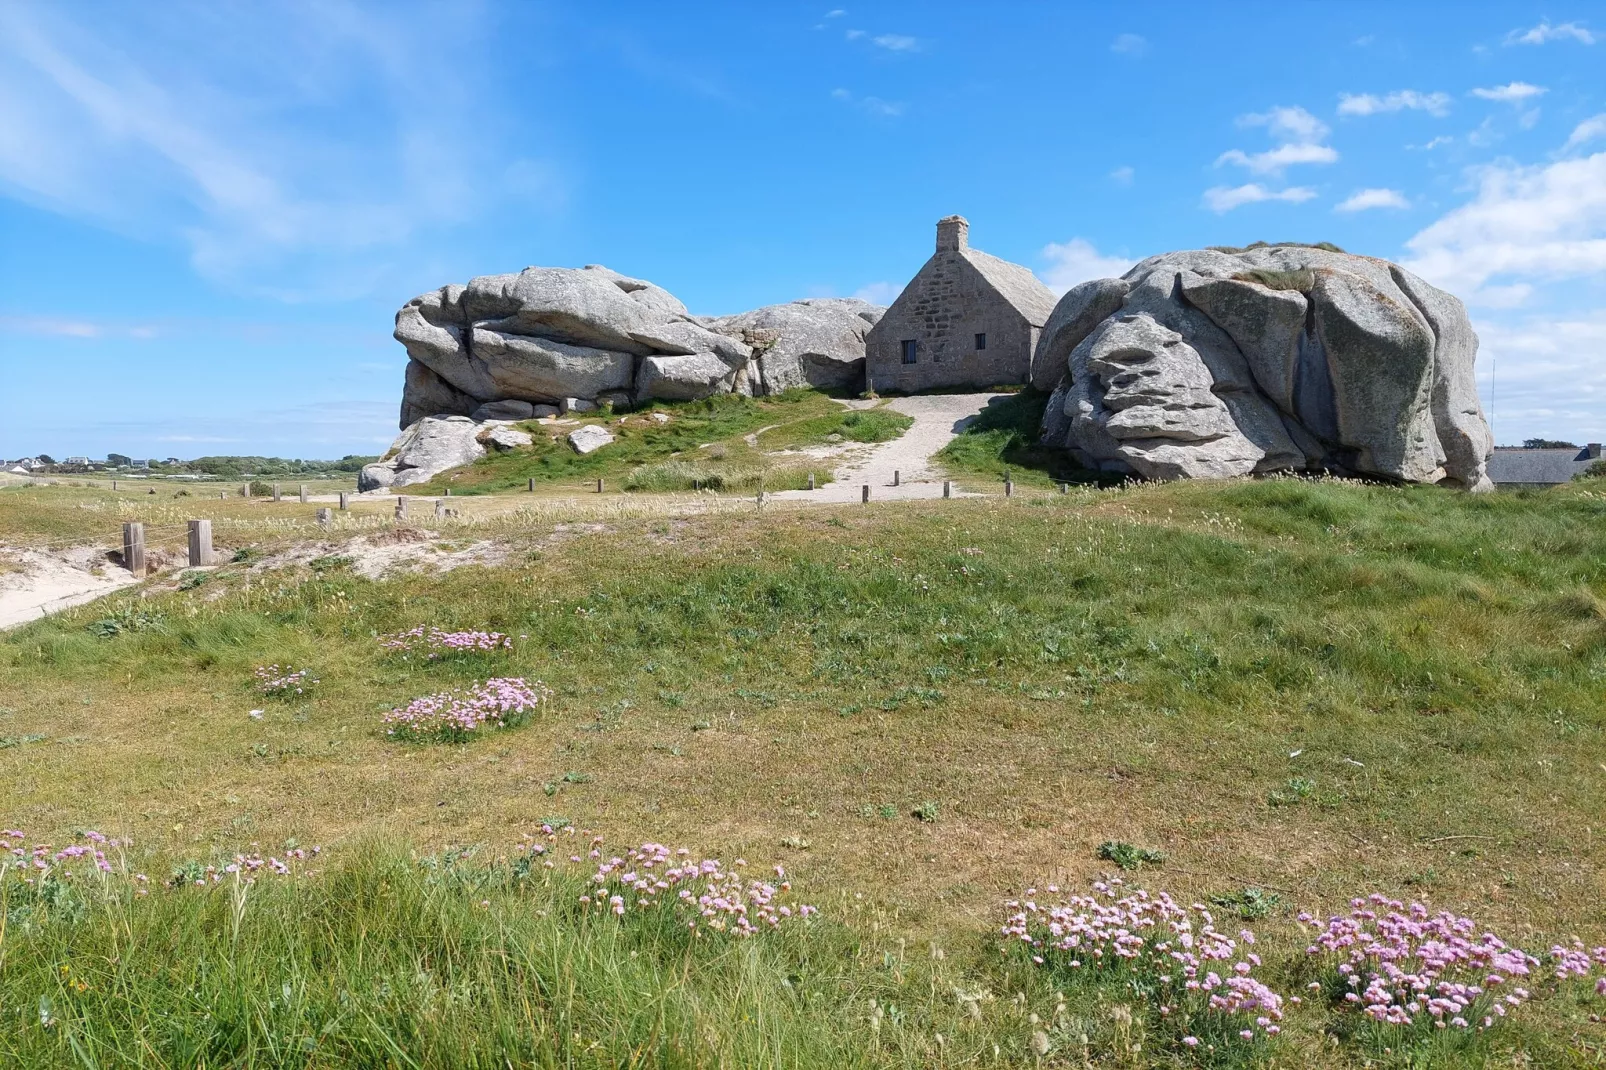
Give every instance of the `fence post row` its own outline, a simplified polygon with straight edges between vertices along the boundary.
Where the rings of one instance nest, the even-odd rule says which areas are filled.
[[[134,577],[143,577],[145,573],[145,553],[143,524],[139,522],[125,522],[123,526],[123,563]]]

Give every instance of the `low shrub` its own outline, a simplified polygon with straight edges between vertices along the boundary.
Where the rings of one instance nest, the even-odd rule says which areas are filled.
[[[414,699],[405,706],[390,710],[383,718],[386,735],[398,740],[455,742],[464,741],[486,730],[510,728],[526,723],[537,709],[551,698],[552,692],[540,682],[528,683],[522,678],[493,678],[482,683]]]

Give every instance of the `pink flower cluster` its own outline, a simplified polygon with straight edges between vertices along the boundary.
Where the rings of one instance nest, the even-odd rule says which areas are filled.
[[[499,632],[473,630],[449,632],[434,626],[421,626],[384,637],[380,641],[383,649],[404,654],[423,653],[427,659],[434,660],[448,655],[468,653],[489,653],[513,648],[511,637]]]
[[[1550,951],[1550,958],[1554,965],[1555,977],[1562,982],[1572,978],[1586,978],[1596,966],[1601,969],[1603,975],[1596,980],[1595,989],[1598,995],[1606,996],[1606,946],[1598,947],[1589,952],[1582,941],[1574,937],[1571,947],[1553,946]]]
[[[215,864],[182,873],[182,879],[175,879],[174,885],[185,884],[204,887],[237,877],[244,883],[254,883],[259,876],[291,876],[297,864],[321,854],[321,848],[316,846],[310,849],[292,848],[285,851],[282,857],[262,855],[254,842],[249,852],[235,855],[233,861],[220,865]]]
[[[1299,921],[1318,930],[1314,943],[1307,949],[1310,955],[1337,954],[1345,959],[1336,968],[1344,989],[1343,1002],[1375,1022],[1407,1027],[1430,1021],[1433,1029],[1485,1029],[1529,998],[1529,991],[1512,980],[1526,978],[1539,961],[1488,932],[1478,935],[1475,921],[1444,910],[1434,915],[1421,903],[1404,904],[1379,894],[1352,900],[1350,913],[1321,922],[1302,912]]]
[[[580,898],[582,904],[619,916],[666,906],[680,915],[691,930],[705,929],[741,937],[778,929],[785,924],[804,921],[818,912],[814,906],[781,902],[792,889],[781,866],[774,867],[776,882],[750,878],[738,871],[747,864],[739,858],[729,869],[717,859],[701,859],[685,848],[673,849],[650,841],[626,852],[625,856],[601,860],[600,837],[594,838],[590,856],[600,864],[591,879],[597,890]]]
[[[264,695],[275,696],[300,695],[320,681],[310,675],[310,670],[305,668],[297,670],[288,665],[282,667],[276,664],[268,666],[259,666],[253,672],[258,681],[258,688]]]
[[[1061,896],[1061,889],[1051,884],[1044,890],[1058,901],[1039,902],[1037,889],[1028,889],[1023,898],[1005,903],[1011,914],[1000,932],[1008,941],[1024,945],[1034,963],[1089,974],[1129,970],[1150,977],[1162,993],[1161,1016],[1183,1015],[1179,1024],[1190,1026],[1206,1011],[1225,1016],[1241,1040],[1279,1034],[1285,998],[1252,975],[1262,962],[1256,953],[1238,948],[1255,944],[1254,932],[1241,929],[1236,939],[1216,929],[1211,913],[1202,903],[1183,906],[1163,891],[1155,895],[1139,890],[1123,896],[1120,879],[1095,882],[1092,896]],[[1183,1044],[1192,1048],[1201,1041],[1190,1033],[1181,1038]]]
[[[393,709],[382,717],[386,733],[393,738],[411,740],[462,740],[485,728],[505,728],[524,723],[542,703],[550,700],[552,692],[540,682],[528,683],[522,678],[493,678],[481,683],[414,699],[406,706]]]
[[[47,876],[70,877],[74,874],[73,864],[82,860],[89,862],[96,871],[112,873],[112,867],[105,854],[105,849],[132,846],[132,840],[111,838],[92,830],[82,832],[85,844],[70,844],[58,850],[46,842],[27,846],[27,837],[21,829],[0,830],[0,851],[11,855],[21,879],[28,882]]]

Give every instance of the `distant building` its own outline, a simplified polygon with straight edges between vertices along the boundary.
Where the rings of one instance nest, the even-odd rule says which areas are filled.
[[[1058,299],[1029,269],[968,247],[968,221],[956,215],[938,221],[936,250],[866,337],[867,383],[872,389],[910,391],[953,386],[983,387],[1030,382],[1031,357],[1040,331]]]
[[[90,461],[86,456],[70,456],[65,459],[63,463],[68,465],[85,466],[89,465]]]
[[[1592,443],[1582,448],[1496,448],[1490,456],[1487,469],[1490,480],[1498,486],[1515,489],[1543,487],[1567,482],[1603,457],[1601,443]]]

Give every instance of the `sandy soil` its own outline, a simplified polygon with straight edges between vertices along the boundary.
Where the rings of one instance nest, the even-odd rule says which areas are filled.
[[[105,550],[92,547],[81,547],[61,552],[0,548],[0,559],[7,567],[0,575],[0,630],[11,628],[54,612],[90,601],[138,581],[125,570],[106,563]]]
[[[938,498],[942,493],[942,476],[931,467],[930,460],[994,399],[1008,395],[978,393],[974,394],[925,395],[894,399],[887,407],[913,418],[915,422],[900,438],[844,456],[830,483],[814,491],[780,491],[767,496],[775,499],[820,502],[860,501],[863,485],[870,484],[872,501]],[[899,485],[892,486],[896,472]]]

